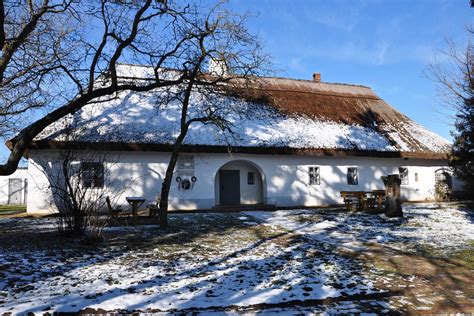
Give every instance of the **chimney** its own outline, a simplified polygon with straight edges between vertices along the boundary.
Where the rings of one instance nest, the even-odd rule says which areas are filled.
[[[210,73],[217,76],[226,76],[228,73],[228,69],[227,65],[226,60],[222,59],[216,59],[212,58],[209,62],[209,73]]]
[[[321,74],[319,73],[313,73],[313,81],[316,82],[321,82]]]

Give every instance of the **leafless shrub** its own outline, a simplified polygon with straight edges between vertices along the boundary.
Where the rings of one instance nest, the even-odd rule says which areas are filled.
[[[105,199],[108,194],[102,183],[108,170],[104,170],[105,155],[90,152],[86,153],[81,153],[80,157],[72,150],[62,150],[58,154],[57,166],[53,166],[48,172],[50,187],[58,211],[57,222],[59,231],[65,235],[82,236],[87,232],[88,228],[91,235],[96,238],[100,237],[102,229],[107,224],[107,218],[101,218],[100,215],[105,207]],[[87,165],[101,166],[103,170],[91,170]]]
[[[48,181],[47,187],[40,188],[45,192],[52,195],[53,202],[57,213],[57,227],[59,232],[67,236],[80,237],[86,237],[91,240],[100,240],[104,229],[111,220],[106,203],[107,196],[115,203],[127,189],[134,185],[137,178],[132,178],[119,180],[112,173],[120,158],[116,154],[113,158],[108,152],[93,150],[78,150],[74,148],[66,148],[58,150],[54,150],[38,158],[38,162]],[[68,127],[63,130],[69,131],[66,136],[69,142],[74,143],[74,139],[80,135],[80,131]]]

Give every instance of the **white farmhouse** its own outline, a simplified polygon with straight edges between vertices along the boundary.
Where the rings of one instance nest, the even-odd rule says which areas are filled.
[[[258,90],[267,96],[258,102],[222,95],[218,101],[234,107],[248,107],[249,116],[230,114],[228,119],[232,124],[232,133],[223,133],[211,125],[193,123],[185,140],[180,159],[176,168],[170,198],[170,209],[209,209],[217,206],[254,204],[280,207],[297,206],[322,206],[342,203],[340,191],[367,191],[384,188],[381,175],[400,174],[402,178],[402,195],[405,200],[420,201],[433,199],[437,175],[446,173],[449,144],[446,140],[416,123],[387,104],[367,86],[321,82],[316,74],[313,80],[298,80],[283,78],[261,78]],[[54,211],[54,198],[49,186],[48,175],[58,161],[61,152],[72,150],[84,156],[75,163],[90,171],[92,178],[83,184],[109,189],[115,204],[127,205],[126,196],[140,196],[152,203],[159,195],[172,144],[178,132],[179,104],[172,102],[166,105],[160,104],[158,90],[145,93],[123,92],[116,98],[91,104],[54,125],[38,137],[28,151],[30,192],[28,196],[27,211],[33,213]],[[209,101],[207,96],[196,92],[193,96],[192,110]],[[123,66],[127,74],[135,74],[146,68],[135,66]],[[103,155],[101,159],[90,159],[90,152]]]

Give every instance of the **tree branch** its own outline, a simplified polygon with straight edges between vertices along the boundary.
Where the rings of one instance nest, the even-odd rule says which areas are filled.
[[[5,15],[4,0],[0,0],[0,50],[4,51],[3,50],[3,49],[5,42]]]
[[[20,45],[24,43],[27,38],[35,29],[39,20],[49,9],[47,0],[45,0],[42,7],[35,13],[33,15],[28,22],[22,29],[17,37],[10,42],[6,42],[2,47],[2,56],[0,59],[0,83],[2,83],[4,75],[5,70],[9,62],[13,55],[17,50]]]
[[[101,42],[94,55],[93,59],[91,63],[89,74],[89,83],[88,90],[90,93],[93,89],[95,80],[95,73],[97,65],[104,48],[107,43],[109,25],[107,19],[105,12],[105,4],[104,0],[102,0],[101,3],[101,14],[104,25],[104,30]]]
[[[149,91],[161,87],[167,87],[177,85],[183,82],[183,77],[181,77],[176,80],[168,81],[156,82],[143,86],[139,86],[131,84],[126,84],[115,86],[112,85],[105,88],[101,88],[85,94],[73,100],[67,104],[53,111],[22,130],[18,135],[11,140],[7,142],[8,147],[12,150],[6,164],[0,166],[0,175],[7,175],[13,173],[16,169],[21,158],[24,152],[28,147],[36,136],[45,128],[59,119],[69,114],[74,113],[92,100],[118,92],[128,90],[140,92]]]
[[[116,63],[118,59],[122,54],[123,50],[131,43],[132,43],[136,36],[138,32],[138,25],[139,27],[141,17],[150,6],[152,1],[150,0],[146,0],[146,2],[137,12],[133,20],[132,28],[128,37],[124,40],[120,42],[114,53],[111,58],[109,66],[109,70],[111,74],[112,85],[117,85]]]

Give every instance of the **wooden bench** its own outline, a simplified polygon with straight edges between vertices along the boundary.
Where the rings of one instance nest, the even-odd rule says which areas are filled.
[[[374,209],[376,208],[376,204],[379,209],[383,208],[382,207],[382,202],[385,195],[385,190],[374,190],[372,191],[341,191],[340,193],[342,197],[348,211],[350,211],[354,205],[357,210]]]
[[[122,212],[122,208],[120,206],[115,208],[112,207],[110,198],[107,195],[106,200],[106,202],[108,210],[109,215],[113,218],[117,218],[120,212]]]
[[[158,213],[160,206],[161,197],[159,196],[156,201],[155,203],[151,203],[147,205],[147,207],[149,210],[149,216],[151,217],[155,217]]]

